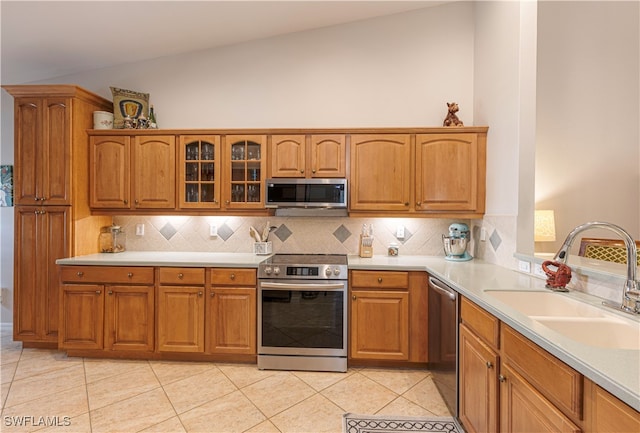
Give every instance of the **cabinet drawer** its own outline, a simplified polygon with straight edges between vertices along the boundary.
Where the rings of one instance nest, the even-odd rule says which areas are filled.
[[[102,283],[106,284],[113,283],[136,284],[153,284],[154,280],[154,267],[130,267],[108,266],[63,266],[60,271],[61,281],[72,283],[79,282],[84,283],[88,282],[95,283]]]
[[[160,284],[198,285],[204,285],[205,281],[205,277],[204,268],[190,268],[168,267],[159,268],[159,280]]]
[[[508,326],[502,326],[501,338],[503,360],[513,367],[542,394],[568,415],[578,419],[582,419],[582,406],[583,380],[582,375],[530,341]]]
[[[256,269],[230,268],[215,268],[211,270],[211,284],[214,285],[256,286],[257,282],[256,273]]]
[[[373,289],[377,288],[386,289],[408,289],[408,272],[378,271],[352,271],[350,284],[353,289],[361,288],[368,289]]]
[[[499,320],[470,301],[465,298],[462,298],[461,305],[461,318],[463,323],[486,342],[494,348],[498,348],[499,340]]]

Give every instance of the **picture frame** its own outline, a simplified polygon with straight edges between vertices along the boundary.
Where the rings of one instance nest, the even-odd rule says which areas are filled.
[[[13,207],[13,165],[0,165],[0,207]]]

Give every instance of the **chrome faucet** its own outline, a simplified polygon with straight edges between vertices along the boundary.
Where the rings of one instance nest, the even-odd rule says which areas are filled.
[[[638,282],[636,278],[637,264],[637,248],[635,242],[629,233],[619,226],[611,223],[597,222],[588,222],[575,228],[569,233],[561,247],[554,257],[554,261],[561,263],[566,264],[568,257],[570,248],[576,236],[580,233],[588,229],[595,228],[607,229],[616,233],[623,239],[626,247],[627,257],[627,279],[623,290],[622,305],[613,305],[605,301],[604,304],[630,313],[640,314],[640,291],[638,291]]]

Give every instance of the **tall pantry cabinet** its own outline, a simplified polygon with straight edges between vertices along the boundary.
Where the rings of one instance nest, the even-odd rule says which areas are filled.
[[[93,128],[92,111],[112,111],[112,102],[74,85],[4,85],[4,89],[14,97],[14,202],[15,206],[14,245],[14,339],[23,342],[24,347],[57,347],[59,287],[55,261],[60,258],[97,252],[99,228],[111,223],[111,217],[95,217],[90,214],[88,203],[88,138],[86,130]]]

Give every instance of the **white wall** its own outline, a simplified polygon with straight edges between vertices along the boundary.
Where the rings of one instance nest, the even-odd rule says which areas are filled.
[[[170,57],[64,77],[52,81],[78,83],[110,99],[109,85],[148,92],[156,110],[160,126],[165,128],[248,127],[441,126],[446,113],[446,102],[455,101],[461,106],[460,117],[468,125],[473,125],[473,9],[471,4],[462,2],[338,26],[288,35],[217,49]]]
[[[556,251],[570,230],[587,221],[600,220],[615,223],[627,229],[635,239],[640,239],[640,32],[640,2],[540,2],[538,21],[543,31],[539,32],[536,177],[536,209],[555,209],[557,242],[536,245],[540,250]],[[616,238],[615,233],[587,231],[583,235]]]

